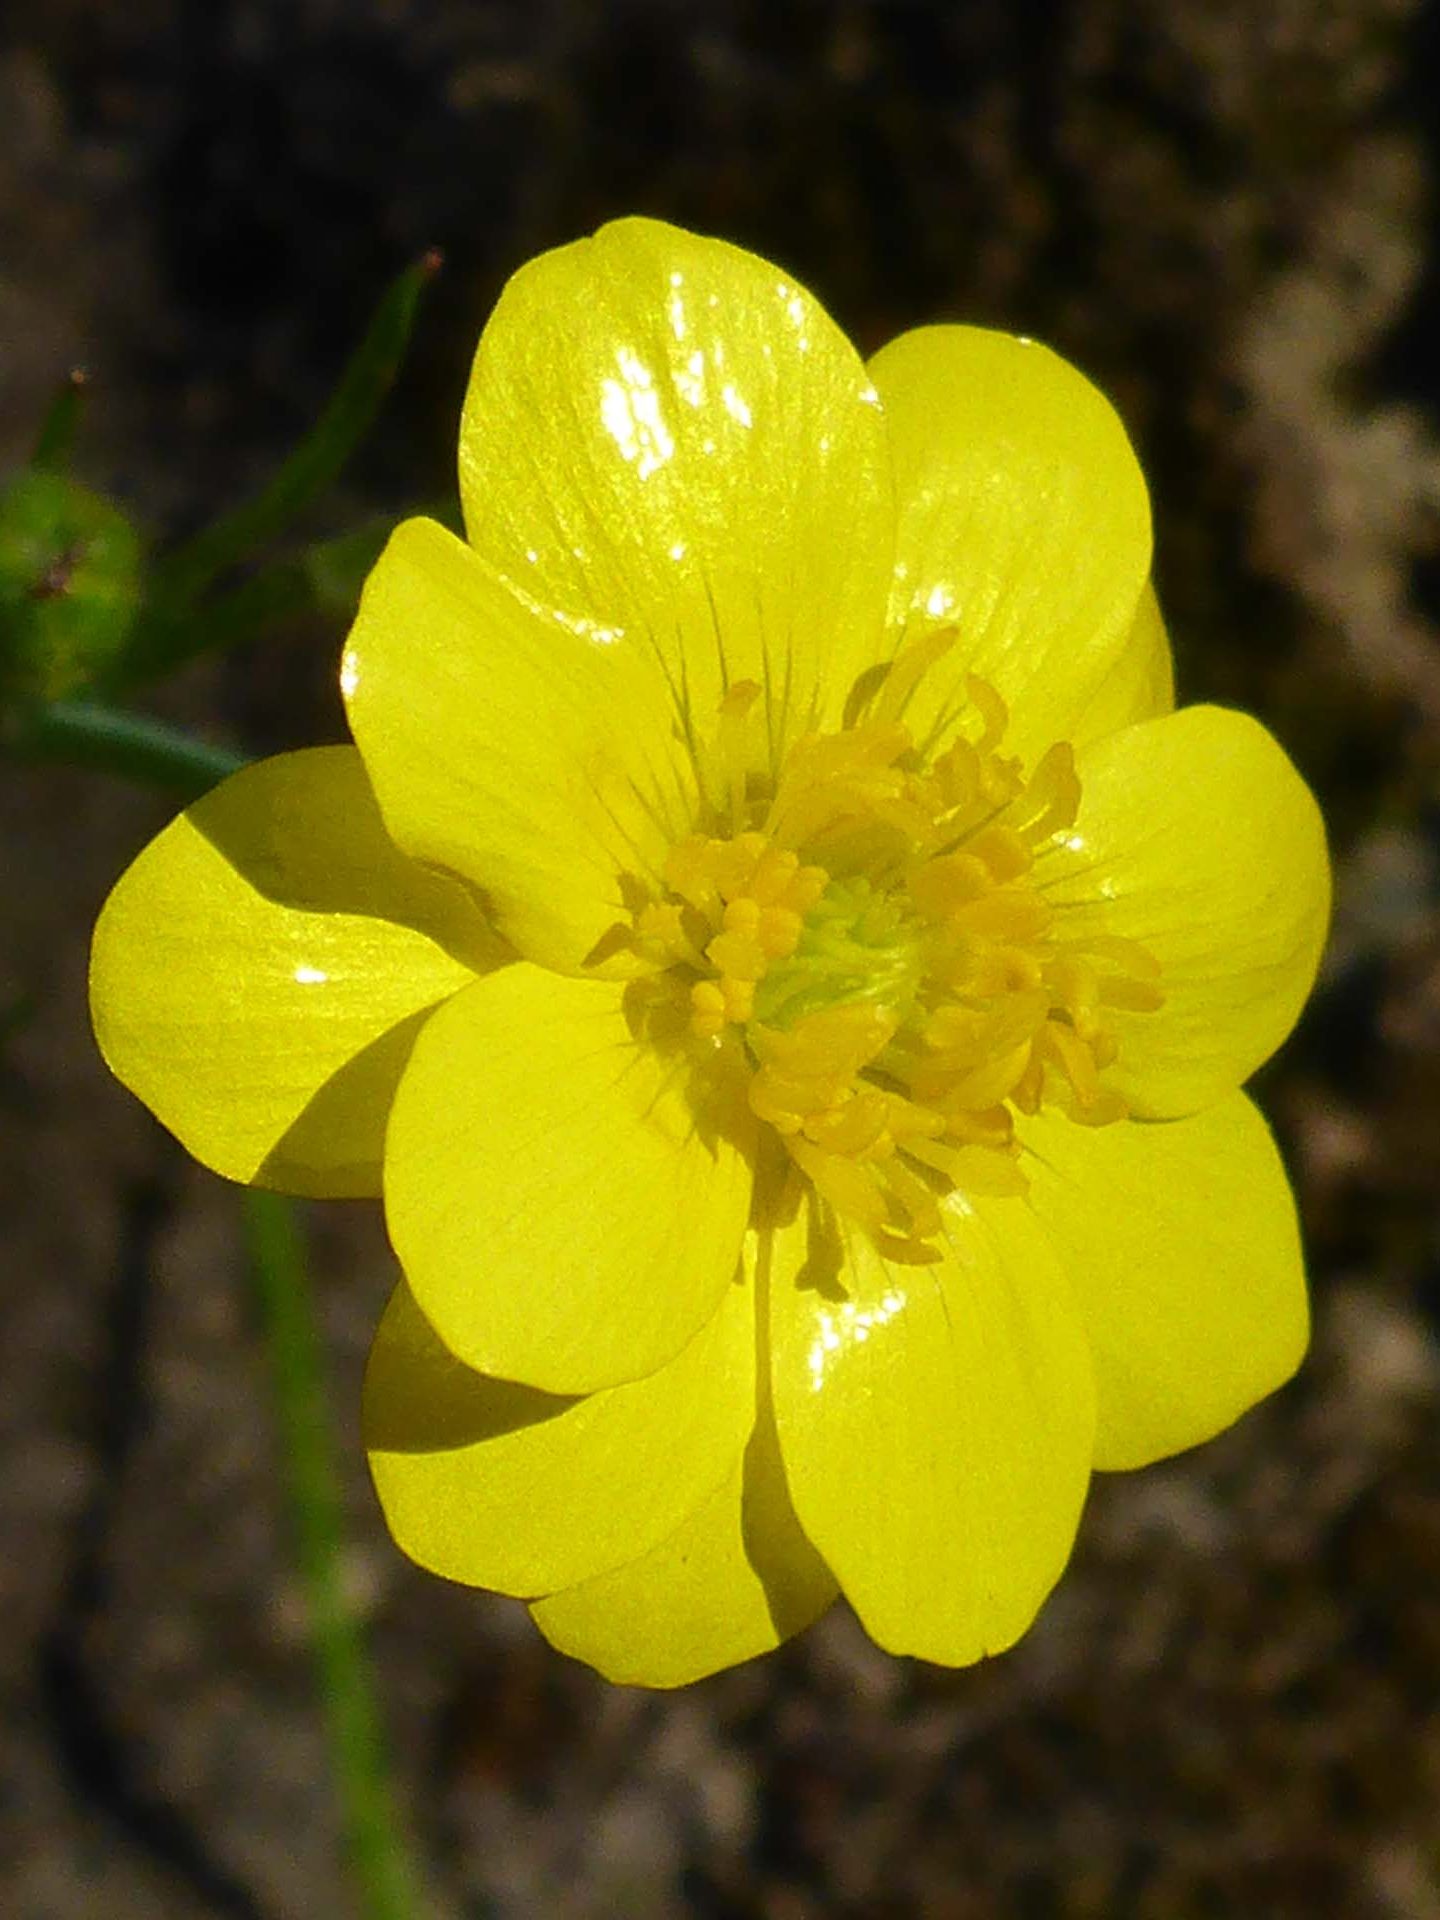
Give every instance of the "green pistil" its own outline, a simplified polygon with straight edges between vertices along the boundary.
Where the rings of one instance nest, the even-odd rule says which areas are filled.
[[[916,923],[892,897],[875,891],[866,879],[833,880],[808,916],[796,950],[788,959],[773,963],[757,987],[753,1019],[763,1025],[786,1031],[807,1016],[842,1005],[865,1002],[891,1009],[902,1022],[913,1007],[922,974],[922,953]]]

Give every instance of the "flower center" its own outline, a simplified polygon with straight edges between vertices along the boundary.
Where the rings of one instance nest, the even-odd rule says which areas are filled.
[[[933,1258],[943,1199],[952,1192],[1015,1194],[1026,1190],[1013,1118],[1051,1103],[1082,1124],[1101,1125],[1125,1116],[1125,1103],[1103,1077],[1118,1055],[1113,1010],[1151,1011],[1162,1003],[1156,961],[1138,944],[1115,937],[1065,938],[1038,882],[1037,861],[1073,827],[1081,794],[1070,745],[1055,744],[1029,774],[1000,748],[1009,715],[998,693],[973,675],[967,681],[968,709],[948,746],[928,753],[901,718],[919,679],[954,639],[945,631],[922,640],[857,685],[844,728],[797,739],[773,777],[762,773],[748,731],[759,687],[740,682],[725,695],[710,765],[707,827],[673,845],[660,878],[615,937],[631,949],[692,1050],[726,1050],[748,1074],[748,1101],[824,1199],[899,1257]]]
[[[750,1019],[765,1027],[789,1031],[806,1018],[829,1009],[864,1004],[893,1011],[902,1024],[914,1010],[924,974],[921,929],[904,898],[876,888],[866,876],[832,879],[804,918],[793,952],[770,960],[755,989]]]

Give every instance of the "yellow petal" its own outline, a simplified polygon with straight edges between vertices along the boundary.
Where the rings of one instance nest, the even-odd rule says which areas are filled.
[[[1076,369],[1039,344],[971,326],[934,326],[902,334],[869,363],[882,398],[893,453],[899,522],[891,612],[892,648],[933,628],[955,624],[960,638],[951,655],[923,678],[904,716],[918,736],[943,732],[971,672],[992,684],[1011,707],[1006,746],[1033,761],[1055,740],[1069,737],[1072,725],[1125,658],[1149,568],[1151,533],[1147,488],[1123,426],[1108,401]]]
[[[1020,1122],[1032,1203],[1062,1258],[1088,1333],[1096,1376],[1098,1411],[1095,1463],[1100,1468],[1135,1468],[1211,1437],[1291,1376],[1303,1355],[1308,1335],[1308,1311],[1295,1211],[1285,1171],[1263,1118],[1243,1094],[1233,1093],[1194,1117],[1168,1122],[1123,1122],[1094,1130],[1047,1113]]]
[[[1130,636],[1118,662],[1071,725],[1067,737],[1077,749],[1133,723],[1173,712],[1175,704],[1172,651],[1152,582],[1148,583],[1141,597]]]
[[[615,983],[572,980],[521,962],[476,982],[426,1023],[396,1097],[386,1143],[385,1194],[391,1238],[420,1309],[452,1352],[476,1370],[557,1393],[582,1393],[644,1377],[674,1358],[717,1309],[737,1269],[750,1191],[747,1116],[732,1089],[699,1085],[676,1060],[632,1038],[623,989]]]
[[[754,1306],[749,1290],[731,1286],[711,1320],[673,1362],[642,1381],[570,1400],[473,1373],[444,1348],[403,1284],[397,1288],[376,1335],[366,1379],[363,1425],[378,1496],[395,1541],[418,1563],[450,1579],[527,1596],[584,1581],[648,1553],[700,1508],[740,1460],[754,1421]]]
[[[948,1249],[939,1264],[899,1264],[882,1257],[864,1234],[819,1232],[805,1207],[792,1225],[774,1228],[771,1298],[775,1406],[782,1452],[797,1515],[872,1636],[887,1649],[951,1665],[964,1665],[1011,1645],[1030,1624],[1069,1556],[1088,1480],[1094,1432],[1094,1382],[1076,1309],[1052,1252],[1023,1200],[977,1201],[950,1216]]]
[[[836,1598],[835,1581],[799,1527],[788,1495],[771,1425],[762,1418],[742,1463],[678,1531],[642,1559],[534,1603],[531,1613],[544,1636],[559,1650],[594,1666],[612,1682],[660,1688],[677,1687],[771,1650],[813,1622]]]
[[[627,871],[654,879],[668,850],[693,824],[693,777],[673,734],[672,706],[661,674],[640,653],[558,625],[518,598],[461,542],[433,521],[411,520],[397,529],[368,581],[341,667],[349,718],[391,833],[412,857],[451,869],[481,888],[502,930],[525,956],[556,968],[576,970],[606,932],[628,916],[620,876]]]
[[[855,351],[809,294],[781,270],[742,250],[647,219],[625,219],[527,264],[507,285],[480,342],[463,415],[459,469],[468,537],[478,552],[562,624],[609,629],[613,645],[659,657],[671,679],[683,724],[708,730],[727,685],[750,679],[764,686],[771,744],[817,711],[837,719],[851,678],[874,658],[889,582],[894,523],[883,425],[870,381]]]
[[[351,748],[319,748],[266,760],[236,774],[181,815],[142,852],[115,886],[96,924],[91,959],[91,1008],[98,1044],[108,1064],[203,1163],[228,1177],[290,1192],[330,1197],[378,1194],[385,1125],[393,1092],[425,1013],[500,958],[503,951],[461,889],[406,860],[386,835],[358,754]]]
[[[1111,734],[1080,755],[1081,806],[1074,830],[1037,863],[1036,879],[1059,914],[1058,931],[1067,939],[1107,933],[1140,942],[1160,964],[1165,1004],[1158,1012],[1115,1014],[1121,1058],[1106,1076],[1142,1117],[1170,1117],[1196,1111],[1242,1083],[1288,1035],[1313,982],[1328,925],[1330,882],[1323,823],[1309,790],[1273,737],[1248,716],[1212,707],[1194,707]]]

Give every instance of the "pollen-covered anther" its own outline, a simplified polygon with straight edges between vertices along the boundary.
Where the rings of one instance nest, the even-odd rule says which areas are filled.
[[[632,950],[687,995],[690,1035],[713,1045],[726,1039],[748,1072],[748,1101],[822,1199],[900,1257],[933,1258],[947,1194],[1011,1195],[1027,1190],[1014,1119],[1052,1105],[1089,1127],[1125,1117],[1126,1103],[1103,1076],[1119,1055],[1117,1016],[1154,1009],[1163,1001],[1155,960],[1135,942],[1099,936],[1071,939],[1040,885],[1041,861],[1078,818],[1081,789],[1070,745],[1055,744],[1030,772],[1000,750],[1009,715],[998,693],[972,676],[967,683],[972,721],[928,758],[904,720],[919,678],[953,645],[953,635],[931,635],[904,652],[847,707],[847,726],[796,740],[772,781],[746,753],[758,687],[741,682],[722,701],[715,757],[722,797],[710,815],[729,818],[729,834],[693,834],[673,846],[662,868],[665,893],[634,914]]]
[[[678,962],[703,966],[703,956],[685,929],[681,906],[675,902],[651,902],[637,914],[633,945],[638,955],[656,967],[665,968]]]
[[[691,1030],[698,1037],[710,1038],[719,1035],[727,1026],[744,1024],[750,1017],[753,1010],[753,982],[728,979],[722,981],[708,980],[697,981],[691,988]]]
[[[921,1242],[940,1230],[936,1196],[923,1177],[905,1164],[904,1156],[944,1133],[943,1117],[899,1093],[868,1081],[864,1074],[894,1039],[897,1023],[893,1014],[862,1002],[808,1015],[788,1032],[752,1028],[752,1043],[762,1064],[751,1080],[749,1098],[752,1111],[778,1131],[795,1162],[838,1212],[875,1232]]]
[[[802,865],[795,851],[774,846],[764,833],[751,829],[728,839],[695,835],[675,844],[666,860],[663,878],[680,900],[648,905],[637,918],[637,934],[643,941],[650,914],[663,910],[665,930],[680,929],[686,947],[673,946],[674,957],[706,975],[691,988],[692,1028],[698,1037],[713,1038],[730,1024],[744,1024],[752,1015],[755,988],[773,962],[791,956],[799,940],[806,915],[823,894],[829,878],[822,867]],[[685,927],[687,907],[693,920],[693,931]]]

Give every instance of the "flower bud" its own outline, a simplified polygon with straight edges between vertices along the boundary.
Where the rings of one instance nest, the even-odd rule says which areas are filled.
[[[134,625],[140,598],[140,542],[132,525],[115,505],[58,473],[33,468],[19,475],[0,495],[0,701],[55,700],[77,693],[100,677],[121,652]]]

